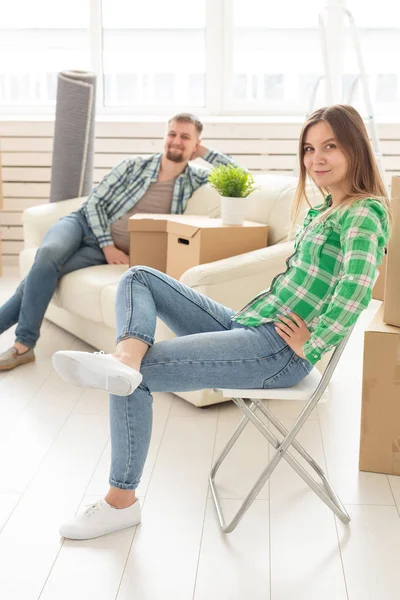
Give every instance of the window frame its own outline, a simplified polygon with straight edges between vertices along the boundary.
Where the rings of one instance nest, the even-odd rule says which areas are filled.
[[[292,102],[267,102],[255,105],[249,102],[235,100],[233,84],[233,50],[234,38],[232,0],[206,0],[205,51],[205,107],[196,107],[179,105],[176,109],[196,112],[199,116],[240,117],[260,117],[304,116],[305,112],[304,104]],[[89,34],[91,70],[97,74],[97,83],[96,110],[98,116],[131,118],[169,115],[174,108],[170,106],[105,106],[104,101],[103,38],[102,21],[102,0],[89,0],[90,18]],[[327,14],[327,41],[333,93],[329,101],[340,102],[344,69],[344,44],[338,44],[338,40],[343,39],[345,31],[345,20],[341,8],[344,4],[342,0],[321,0],[321,12],[326,6],[337,7]],[[0,114],[45,116],[54,115],[55,105],[27,105],[11,106],[1,105]],[[325,97],[328,97],[325,85]],[[397,109],[393,105],[393,112]]]

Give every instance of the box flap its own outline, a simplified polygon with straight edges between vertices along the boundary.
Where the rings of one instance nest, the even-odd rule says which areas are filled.
[[[166,232],[167,228],[167,220],[165,215],[160,216],[156,215],[142,214],[134,215],[128,219],[128,228],[129,232],[139,231],[154,232]]]
[[[382,305],[376,314],[369,326],[365,330],[365,332],[375,332],[400,335],[400,327],[397,327],[384,323],[383,318],[384,306]]]
[[[236,228],[244,229],[253,228],[265,230],[266,225],[259,223],[247,221],[244,222],[244,227],[240,226],[224,225],[221,218],[211,218],[207,216],[199,215],[173,215],[168,218],[168,225],[167,232],[176,235],[182,235],[182,237],[193,237],[199,229],[206,230],[214,230],[218,229],[225,232],[228,232]]]
[[[194,237],[200,228],[198,225],[190,224],[182,222],[177,222],[170,220],[167,225],[167,230],[168,234],[172,234],[186,238],[190,238]]]
[[[129,218],[129,231],[134,231],[138,230],[143,231],[167,231],[167,223],[173,223],[191,226],[195,227],[196,231],[201,227],[221,227],[221,219],[211,219],[207,216],[203,215],[186,215],[170,214],[148,213],[138,213]],[[160,225],[151,225],[155,221],[160,221],[164,223],[164,229],[159,229]],[[142,224],[137,223],[143,221],[150,221],[150,223]]]

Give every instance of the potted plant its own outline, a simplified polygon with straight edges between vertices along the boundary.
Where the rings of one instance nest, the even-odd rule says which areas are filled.
[[[244,220],[245,207],[245,203],[244,199],[255,189],[255,184],[253,176],[247,170],[235,165],[229,164],[216,167],[211,171],[208,180],[211,186],[220,194],[221,200],[221,214],[223,225],[242,225]]]

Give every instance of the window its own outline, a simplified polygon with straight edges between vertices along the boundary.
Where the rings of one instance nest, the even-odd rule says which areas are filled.
[[[0,105],[16,106],[48,106],[55,103],[56,94],[57,72],[66,69],[90,70],[90,44],[89,29],[90,23],[89,0],[68,0],[68,2],[55,2],[51,0],[16,0],[7,4],[7,9],[2,12],[0,27],[0,54],[2,58],[0,70]]]
[[[231,47],[231,57],[226,75],[225,106],[237,110],[243,109],[261,112],[281,112],[284,107],[290,112],[294,110],[304,113],[312,94],[311,81],[315,84],[322,72],[322,63],[319,43],[318,16],[323,4],[320,0],[309,0],[305,3],[293,2],[283,2],[272,5],[264,0],[233,0],[233,21],[231,35],[227,45],[227,53]]]
[[[304,115],[326,102],[319,16],[322,12],[326,18],[326,34],[329,39],[328,60],[335,84],[335,101],[351,101],[363,114],[367,114],[359,74],[359,67],[345,13],[338,18],[342,0],[285,0],[275,3],[269,0],[147,0],[37,0],[13,0],[3,12],[0,27],[0,112],[54,112],[58,72],[65,70],[94,70],[97,74],[97,112],[108,114],[169,114],[173,111],[188,110],[202,114]],[[396,23],[397,0],[378,1],[348,0],[344,4],[352,11],[357,25],[375,116],[398,115],[400,106],[400,25]],[[338,12],[332,19],[332,8]]]
[[[106,106],[166,107],[183,106],[201,107],[205,105],[205,0],[197,0],[195,10],[188,10],[188,0],[170,0],[164,3],[157,0],[149,0],[145,3],[141,0],[103,0],[102,7],[104,76],[104,100]]]
[[[366,3],[361,0],[348,0],[348,8],[352,12],[359,34],[363,58],[368,79],[369,92],[375,113],[388,116],[398,114],[400,106],[399,84],[400,70],[399,58],[400,54],[400,29],[394,17],[398,14],[398,2],[394,0],[379,0],[379,11],[375,3]],[[346,61],[344,69],[345,77],[352,72],[358,75],[359,71],[350,29],[346,20]],[[358,79],[355,89],[353,104],[361,111],[365,113],[365,108],[362,88]]]

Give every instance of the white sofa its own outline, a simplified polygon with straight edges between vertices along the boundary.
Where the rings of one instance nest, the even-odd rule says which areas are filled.
[[[256,183],[259,188],[245,200],[247,205],[246,219],[269,224],[269,239],[267,248],[191,268],[182,275],[181,281],[193,288],[234,309],[239,309],[260,291],[268,287],[273,277],[286,269],[285,260],[292,252],[293,242],[287,242],[290,207],[297,181],[294,177],[267,174],[256,177]],[[115,324],[114,303],[118,282],[126,267],[114,265],[101,265],[78,270],[63,277],[46,314],[48,319],[98,349],[111,353],[115,346]],[[33,262],[35,254],[48,228],[59,219],[79,208],[85,198],[78,198],[56,203],[51,203],[27,209],[23,214],[25,248],[20,255],[20,271],[22,277],[26,276]],[[219,196],[208,186],[202,186],[190,200],[185,214],[207,214],[219,217]],[[178,394],[182,397],[197,406],[204,406],[225,400],[211,389]],[[157,322],[156,341],[173,337],[173,333],[160,321]],[[318,197],[312,192],[315,202]]]

